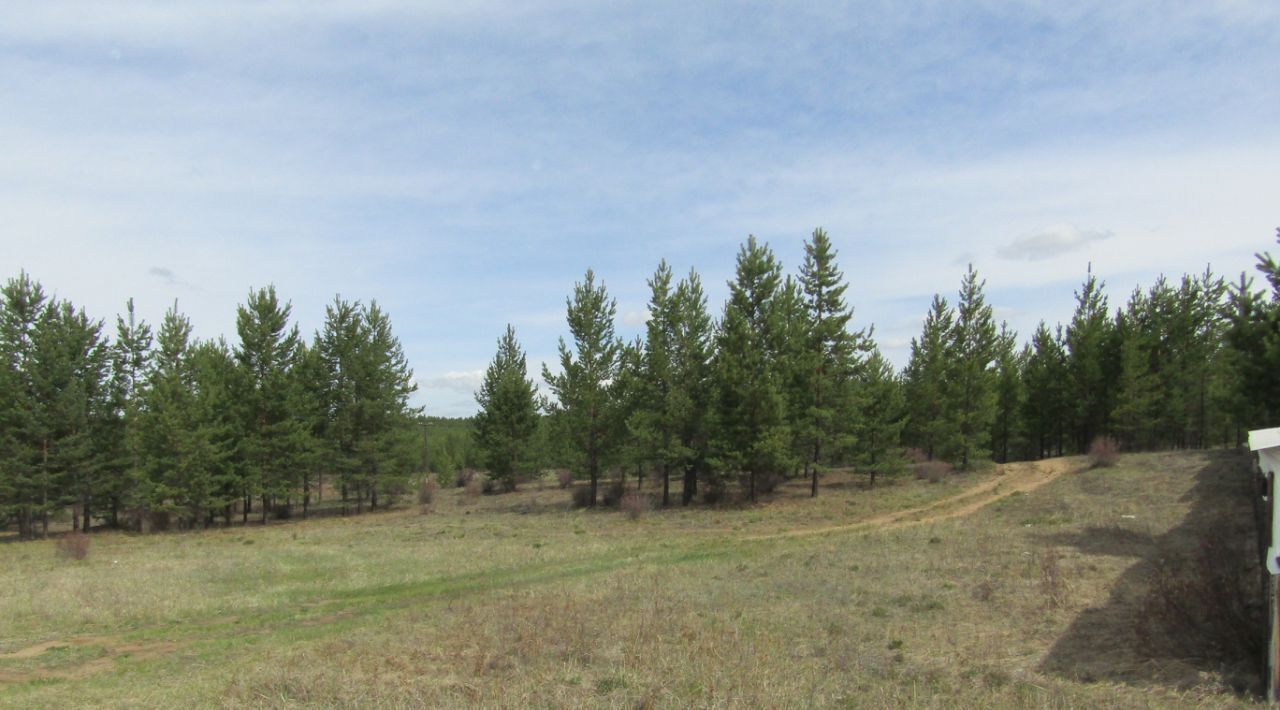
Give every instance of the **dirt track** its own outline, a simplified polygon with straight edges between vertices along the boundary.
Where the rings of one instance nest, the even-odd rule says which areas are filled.
[[[921,506],[879,515],[844,524],[811,528],[801,528],[746,538],[754,540],[800,537],[867,528],[890,529],[934,522],[970,515],[988,505],[1017,492],[1030,492],[1051,482],[1064,473],[1078,469],[1084,464],[1078,456],[998,465],[992,479],[967,489],[961,493]]]

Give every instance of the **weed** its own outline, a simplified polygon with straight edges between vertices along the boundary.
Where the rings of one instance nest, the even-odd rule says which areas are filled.
[[[1040,555],[1039,572],[1039,587],[1042,597],[1044,609],[1055,609],[1059,607],[1065,602],[1066,592],[1066,582],[1064,578],[1060,562],[1060,555],[1056,549],[1051,548]]]

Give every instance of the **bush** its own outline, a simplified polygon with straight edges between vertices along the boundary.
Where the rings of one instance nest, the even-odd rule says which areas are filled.
[[[624,483],[615,480],[605,487],[601,497],[601,503],[606,507],[613,507],[618,506],[625,492]]]
[[[272,518],[276,520],[287,520],[291,518],[292,514],[292,510],[291,506],[287,504],[275,504],[272,506],[271,513]]]
[[[567,489],[573,484],[574,480],[572,471],[568,469],[561,469],[556,472],[556,476],[558,484],[561,489]]]
[[[759,494],[771,494],[786,480],[783,476],[777,473],[768,473],[757,476],[756,481],[756,492]]]
[[[501,491],[499,490],[512,491],[515,489],[515,482],[514,478],[501,481],[489,476],[480,476],[481,488],[482,493],[486,495],[492,495]]]
[[[439,485],[434,477],[428,476],[422,483],[419,488],[417,494],[417,501],[421,507],[421,511],[424,515],[432,510]]]
[[[930,461],[928,454],[922,449],[914,447],[911,447],[904,450],[904,457],[912,463],[917,464],[925,463]]]
[[[619,505],[620,509],[632,520],[637,520],[643,516],[652,506],[652,502],[649,496],[635,491],[631,491],[622,495]]]
[[[478,498],[484,491],[484,477],[472,472],[472,475],[468,476],[465,485],[465,494],[471,498]]]
[[[1088,457],[1091,468],[1113,467],[1118,462],[1120,455],[1120,448],[1117,440],[1109,436],[1099,436],[1094,439],[1089,448]]]
[[[580,484],[573,487],[571,493],[572,507],[577,508],[587,508],[591,503],[591,490],[589,485],[585,484]]]
[[[63,535],[56,544],[56,548],[59,554],[64,557],[77,560],[83,560],[88,556],[90,545],[90,538],[88,535],[78,531],[73,531]]]
[[[479,472],[474,469],[460,469],[455,478],[455,486],[461,488],[466,488],[470,482],[478,476]]]
[[[709,483],[702,488],[702,500],[705,505],[715,506],[727,502],[729,499],[728,491],[722,483],[713,484]]]
[[[922,463],[916,465],[916,480],[926,480],[931,483],[938,483],[942,481],[954,471],[953,467],[949,464],[940,460],[935,460]]]

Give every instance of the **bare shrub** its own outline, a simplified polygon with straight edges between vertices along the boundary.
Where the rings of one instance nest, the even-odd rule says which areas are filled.
[[[652,502],[649,496],[635,491],[631,491],[622,495],[619,505],[620,509],[632,520],[637,520],[644,516],[652,506]]]
[[[1088,460],[1091,468],[1099,468],[1112,467],[1118,462],[1120,455],[1120,449],[1118,441],[1114,438],[1109,436],[1098,436],[1091,443],[1088,453]]]
[[[470,482],[478,476],[479,476],[479,472],[474,469],[460,469],[454,479],[456,487],[462,488],[466,488]]]
[[[723,483],[709,483],[702,488],[702,500],[704,504],[714,506],[726,503],[730,498],[729,493],[726,487]]]
[[[1196,549],[1190,554],[1165,554],[1153,560],[1148,577],[1148,587],[1135,620],[1134,631],[1141,643],[1148,648],[1164,650],[1182,657],[1199,657],[1248,666],[1265,656],[1265,607],[1259,587],[1257,566],[1240,545],[1231,545],[1220,532],[1200,536]]]
[[[767,473],[756,477],[756,493],[767,494],[773,493],[786,480],[783,476],[777,473]]]
[[[605,487],[601,497],[601,504],[607,507],[615,507],[619,504],[625,492],[625,487],[621,481],[615,480]]]
[[[572,488],[571,495],[572,507],[577,508],[587,508],[591,503],[591,490],[589,485],[585,484],[580,484]]]
[[[930,461],[928,454],[922,449],[915,447],[909,447],[904,450],[904,455],[907,460],[914,464],[921,464]]]
[[[1051,548],[1042,554],[1040,558],[1040,573],[1039,586],[1043,600],[1044,609],[1056,609],[1064,603],[1066,598],[1066,581],[1063,574],[1060,562],[1061,557],[1056,549]]]
[[[950,464],[940,460],[932,460],[916,465],[916,476],[917,480],[926,480],[931,483],[938,483],[946,479],[954,470]]]
[[[439,485],[434,477],[429,476],[420,484],[417,494],[417,500],[421,508],[421,512],[424,514],[430,513],[433,508]]]
[[[572,471],[568,469],[561,469],[556,472],[556,477],[560,489],[567,489],[573,484],[574,480]]]
[[[88,555],[90,547],[90,536],[78,531],[73,531],[63,535],[56,544],[57,552],[63,557],[76,560],[84,560]]]
[[[484,482],[483,477],[473,472],[473,475],[468,476],[465,486],[465,494],[471,498],[478,498],[484,491]]]
[[[515,482],[514,478],[501,481],[489,476],[480,476],[479,478],[481,485],[481,492],[486,495],[492,495],[504,490],[511,491],[515,490]]]

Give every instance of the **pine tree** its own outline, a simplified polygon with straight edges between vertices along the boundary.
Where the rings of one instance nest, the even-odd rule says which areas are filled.
[[[1021,437],[1021,414],[1025,397],[1023,377],[1024,360],[1023,355],[1016,347],[1016,334],[1008,328],[1007,322],[1002,324],[997,340],[995,412],[992,421],[992,455],[997,462],[1004,463],[1010,461],[1012,456],[1017,456]]]
[[[362,414],[363,433],[357,449],[365,473],[361,477],[369,494],[371,507],[377,507],[379,492],[386,494],[387,499],[406,490],[419,458],[415,453],[418,443],[415,423],[422,410],[409,405],[410,396],[416,391],[416,385],[401,343],[393,332],[389,315],[372,300],[363,312],[364,330],[367,334],[360,352],[358,372],[363,375],[356,388]]]
[[[980,281],[971,265],[963,280],[959,296],[951,351],[955,354],[948,396],[957,436],[951,458],[967,471],[976,460],[989,456],[991,425],[995,404],[995,383],[993,365],[995,360],[997,335],[991,308],[985,301],[983,293],[984,281]]]
[[[482,384],[475,396],[479,409],[475,419],[475,440],[491,475],[503,483],[508,490],[514,490],[517,479],[531,457],[530,447],[538,426],[538,416],[535,384],[527,376],[526,356],[516,339],[514,328],[508,324],[504,335],[499,340],[496,354],[486,370]]]
[[[730,295],[719,329],[716,362],[719,390],[718,398],[719,428],[718,454],[720,470],[741,472],[746,475],[748,499],[755,501],[758,478],[764,475],[778,475],[790,469],[793,462],[791,433],[787,425],[785,382],[786,369],[782,362],[783,330],[778,300],[782,286],[781,269],[770,249],[751,236],[738,253],[735,280],[729,283]]]
[[[955,430],[953,417],[949,416],[947,395],[952,357],[951,346],[953,340],[954,312],[942,296],[935,294],[929,312],[926,316],[920,337],[912,340],[909,362],[904,373],[904,391],[908,413],[908,420],[904,436],[910,444],[920,449],[931,461],[953,447],[958,434]]]
[[[1086,451],[1095,437],[1105,431],[1108,413],[1112,407],[1114,381],[1110,382],[1107,376],[1110,369],[1106,361],[1112,325],[1103,286],[1090,271],[1081,289],[1075,293],[1076,307],[1072,320],[1065,329],[1065,341],[1072,411],[1071,429],[1077,451]]]
[[[1023,377],[1026,395],[1022,405],[1022,419],[1028,441],[1035,458],[1057,455],[1061,455],[1069,405],[1066,391],[1067,373],[1061,326],[1054,334],[1042,320],[1032,338],[1029,350],[1024,357]]]
[[[588,268],[584,281],[575,284],[573,296],[566,299],[568,323],[574,345],[572,352],[562,337],[559,343],[561,372],[554,375],[544,363],[543,377],[557,400],[549,406],[565,432],[567,449],[589,477],[589,505],[595,506],[600,472],[612,454],[617,430],[616,411],[611,385],[618,373],[622,346],[614,333],[616,302],[609,297],[602,281],[597,287],[594,272]]]
[[[246,304],[238,307],[236,324],[240,342],[233,353],[245,377],[244,414],[240,455],[243,461],[250,494],[260,496],[262,521],[266,522],[269,508],[274,501],[287,497],[295,482],[292,475],[297,469],[297,422],[288,410],[289,366],[294,362],[299,342],[297,327],[289,328],[290,304],[279,302],[274,285],[250,292]]]
[[[680,463],[676,413],[672,411],[674,391],[672,353],[676,331],[679,326],[672,290],[672,270],[664,259],[647,282],[650,289],[649,318],[646,324],[646,337],[637,362],[637,405],[628,420],[628,426],[640,450],[646,452],[656,464],[662,480],[662,506],[670,506],[670,471]]]
[[[126,302],[126,316],[117,316],[116,336],[112,354],[112,397],[115,416],[112,427],[115,431],[108,445],[112,451],[116,485],[109,493],[110,519],[113,527],[119,527],[119,514],[122,506],[135,502],[131,498],[144,483],[146,476],[143,464],[140,425],[143,409],[144,391],[152,363],[153,334],[150,326],[137,318],[133,298]]]
[[[709,462],[709,449],[713,426],[712,422],[715,391],[712,363],[714,330],[705,295],[698,275],[692,268],[687,277],[679,282],[667,308],[671,329],[670,337],[671,387],[666,412],[671,419],[676,439],[675,445],[670,452],[672,465],[683,471],[682,504],[688,506],[697,494],[699,480],[705,475]]]
[[[906,420],[906,407],[902,384],[895,375],[891,364],[874,348],[859,372],[859,410],[855,422],[855,460],[859,468],[869,473],[872,488],[877,477],[896,474],[906,466],[901,453],[901,436]]]
[[[137,483],[133,499],[141,527],[146,530],[153,513],[169,513],[182,507],[182,501],[189,498],[186,488],[186,471],[192,452],[191,432],[194,428],[194,379],[190,356],[192,327],[189,320],[178,312],[176,303],[167,311],[157,333],[153,361],[144,389],[142,413],[138,422],[140,457],[144,474]]]
[[[863,353],[867,348],[868,334],[863,331],[849,332],[852,311],[843,298],[848,285],[836,264],[837,254],[824,230],[818,228],[805,245],[805,258],[800,270],[800,283],[803,289],[805,311],[801,370],[804,391],[797,408],[799,427],[804,439],[804,461],[811,474],[811,496],[816,496],[824,449],[836,447],[840,440],[850,438],[858,422],[854,388]]]
[[[39,479],[42,462],[38,404],[31,372],[35,356],[34,337],[47,306],[47,298],[41,285],[23,271],[18,277],[8,280],[0,293],[4,306],[0,313],[0,343],[3,347],[10,398],[6,404],[5,438],[9,441],[3,452],[0,473],[0,494],[7,510],[17,521],[20,538],[28,539],[35,536],[35,523],[39,513]]]

